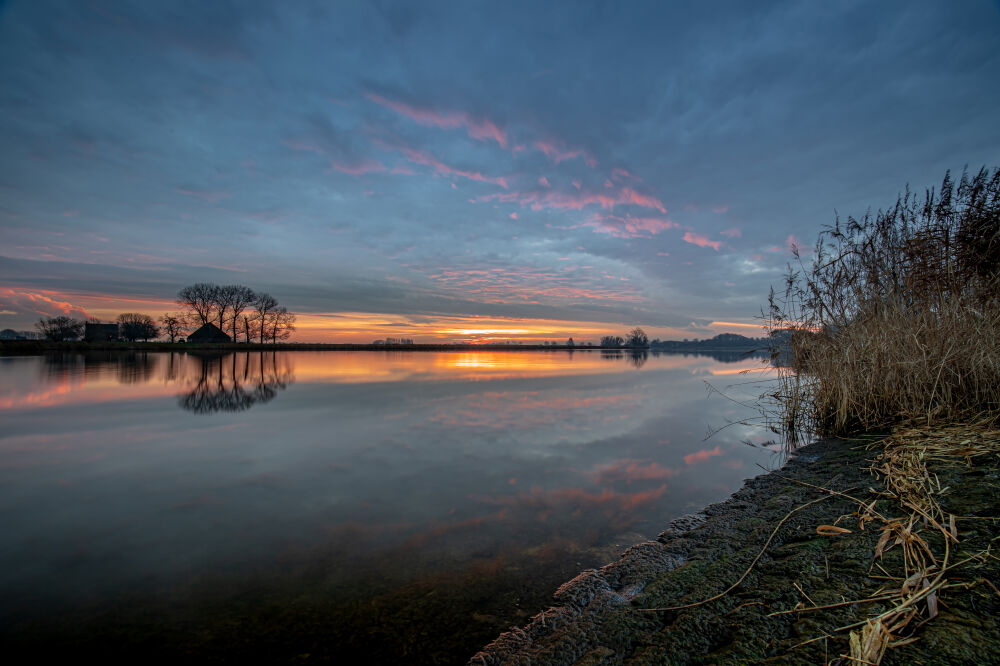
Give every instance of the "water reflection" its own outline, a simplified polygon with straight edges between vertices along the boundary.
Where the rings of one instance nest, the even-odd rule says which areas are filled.
[[[225,354],[192,354],[198,372],[196,384],[192,390],[180,398],[179,403],[182,408],[200,414],[220,412],[237,412],[249,409],[257,404],[267,403],[294,381],[293,370],[286,354],[280,356],[275,352],[247,352],[243,354],[235,353]],[[176,376],[177,372],[172,356],[167,372],[167,377]]]
[[[145,384],[153,378],[157,368],[157,360],[160,354],[134,351],[122,352],[99,352],[47,354],[41,369],[50,380],[65,380],[82,375],[91,377],[113,373],[119,384]]]
[[[632,366],[637,369],[641,368],[647,361],[649,356],[648,350],[634,349],[628,349],[626,350],[601,350],[601,356],[603,359],[616,360],[624,359]]]
[[[704,351],[682,352],[665,352],[654,349],[603,349],[599,351],[603,360],[624,360],[637,369],[642,367],[650,357],[654,358],[669,357],[679,358],[696,357],[710,358],[719,362],[729,364],[738,363],[750,360],[764,361],[768,358],[766,353],[755,351]]]
[[[113,353],[21,358],[0,365],[0,515],[6,541],[0,551],[0,643],[31,617],[72,645],[55,623],[65,621],[94,646],[117,645],[130,618],[160,617],[144,650],[240,655],[246,661],[284,662],[287,655],[340,656],[342,663],[459,663],[496,634],[549,604],[552,590],[581,569],[607,563],[628,545],[656,535],[672,517],[693,511],[730,493],[770,452],[744,445],[770,435],[737,424],[706,444],[705,425],[744,419],[740,403],[706,396],[705,380],[762,366],[743,355],[581,350],[569,352],[238,352],[221,355]],[[263,636],[272,636],[281,653],[257,655]],[[36,650],[50,645],[25,639]]]

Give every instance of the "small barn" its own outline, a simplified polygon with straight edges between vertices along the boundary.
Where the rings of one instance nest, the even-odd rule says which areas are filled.
[[[84,339],[87,342],[106,342],[117,341],[119,338],[119,327],[117,323],[109,323],[111,324],[85,322]]]
[[[215,325],[211,323],[207,323],[202,326],[187,336],[187,343],[228,343],[231,341],[230,337]]]

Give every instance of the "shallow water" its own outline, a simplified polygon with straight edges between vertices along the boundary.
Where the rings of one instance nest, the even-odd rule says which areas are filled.
[[[461,663],[497,633],[545,608],[555,587],[581,569],[610,561],[627,545],[656,536],[671,519],[721,499],[775,460],[766,438],[762,428],[734,425],[703,441],[709,431],[754,413],[706,389],[706,382],[739,400],[759,393],[759,384],[733,385],[766,377],[761,360],[727,356],[485,351],[481,352],[256,352],[221,355],[112,353],[0,358],[0,636],[8,649],[90,652],[114,661],[152,654],[198,661],[395,660],[416,663]]]

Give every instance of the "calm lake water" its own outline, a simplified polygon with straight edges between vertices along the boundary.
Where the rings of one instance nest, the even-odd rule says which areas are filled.
[[[737,424],[704,441],[709,431],[754,413],[706,389],[706,382],[738,399],[757,395],[760,384],[732,385],[766,378],[760,359],[719,356],[485,351],[481,352],[254,352],[222,355],[115,353],[0,358],[0,637],[4,650],[79,657],[90,653],[112,662],[151,658],[205,662],[462,663],[492,637],[549,606],[553,589],[585,568],[605,564],[630,545],[656,536],[671,519],[722,499],[776,458],[767,436],[763,430]]]

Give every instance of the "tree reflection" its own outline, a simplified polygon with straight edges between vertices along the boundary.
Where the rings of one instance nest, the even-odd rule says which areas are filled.
[[[138,384],[150,382],[158,368],[157,355],[144,352],[94,351],[83,353],[62,353],[46,354],[42,369],[51,379],[60,380],[81,375],[90,377],[103,376],[113,373],[120,384]]]
[[[646,349],[606,349],[601,351],[601,358],[611,360],[619,360],[624,359],[636,369],[640,368],[648,361],[649,353]]]
[[[193,389],[181,397],[179,403],[182,408],[199,414],[246,411],[255,405],[268,402],[295,380],[292,369],[285,355],[262,351],[239,353],[190,355],[196,363],[196,382]]]

